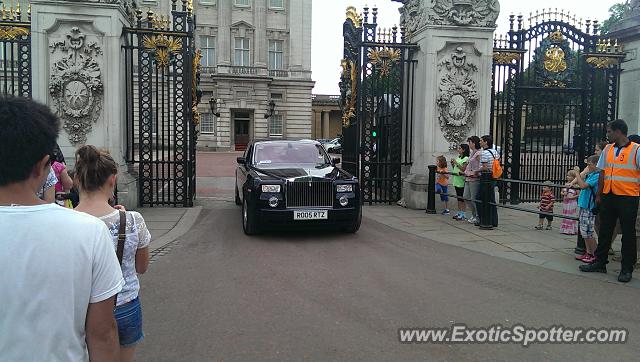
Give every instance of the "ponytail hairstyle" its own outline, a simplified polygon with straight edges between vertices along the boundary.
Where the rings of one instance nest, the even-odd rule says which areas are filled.
[[[101,189],[110,177],[117,174],[117,165],[113,158],[105,151],[98,150],[95,146],[90,145],[86,145],[79,148],[76,152],[75,179],[81,190],[88,192],[93,192]]]
[[[481,149],[480,144],[480,139],[479,137],[474,135],[474,136],[469,137],[467,140],[467,142],[470,142],[474,144],[475,150],[479,150]]]
[[[469,157],[470,155],[470,148],[468,144],[466,143],[462,143],[458,146],[463,150],[463,153],[462,157]]]

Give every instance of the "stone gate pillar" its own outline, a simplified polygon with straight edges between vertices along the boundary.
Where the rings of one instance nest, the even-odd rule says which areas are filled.
[[[611,31],[606,37],[612,38],[616,39],[623,44],[626,54],[625,61],[622,65],[623,70],[620,75],[619,100],[618,117],[624,119],[627,123],[629,127],[629,134],[638,134],[640,131],[640,84],[640,0],[632,0],[630,4],[631,8],[619,23],[613,25]]]
[[[417,61],[414,92],[413,165],[403,185],[403,197],[407,207],[421,209],[426,207],[427,166],[435,163],[435,156],[444,155],[449,159],[458,156],[454,149],[470,135],[490,134],[490,111],[492,70],[493,34],[496,27],[495,22],[499,14],[499,2],[495,0],[435,0],[431,1],[403,0],[401,23],[405,28],[410,42],[417,43],[419,48],[414,57]]]
[[[63,128],[58,141],[69,165],[73,167],[75,150],[84,143],[108,150],[121,167],[118,184],[119,202],[130,208],[137,206],[137,186],[134,179],[126,172],[125,155],[125,100],[125,69],[122,48],[124,44],[123,27],[130,25],[129,10],[124,0],[31,0],[32,14],[33,98],[50,106],[61,119]]]

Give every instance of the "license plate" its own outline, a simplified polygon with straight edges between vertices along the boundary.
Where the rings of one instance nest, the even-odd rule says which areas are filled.
[[[319,220],[328,219],[328,211],[326,210],[300,210],[298,211],[294,211],[294,220]]]

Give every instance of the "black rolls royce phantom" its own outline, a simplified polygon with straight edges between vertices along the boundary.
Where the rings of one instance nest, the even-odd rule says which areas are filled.
[[[249,144],[243,156],[237,158],[238,166],[236,172],[235,199],[237,205],[242,205],[242,223],[245,234],[252,235],[262,230],[280,226],[326,226],[354,233],[358,231],[361,222],[362,212],[358,179],[335,165],[341,160],[331,158],[319,142],[308,140],[291,141],[287,140],[253,142]]]

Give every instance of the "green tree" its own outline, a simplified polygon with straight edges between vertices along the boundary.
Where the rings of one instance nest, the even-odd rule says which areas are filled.
[[[609,8],[609,18],[605,20],[602,24],[600,28],[600,32],[602,35],[610,33],[612,27],[623,19],[627,12],[631,10],[631,6],[629,0],[621,3],[617,3],[613,5]]]

